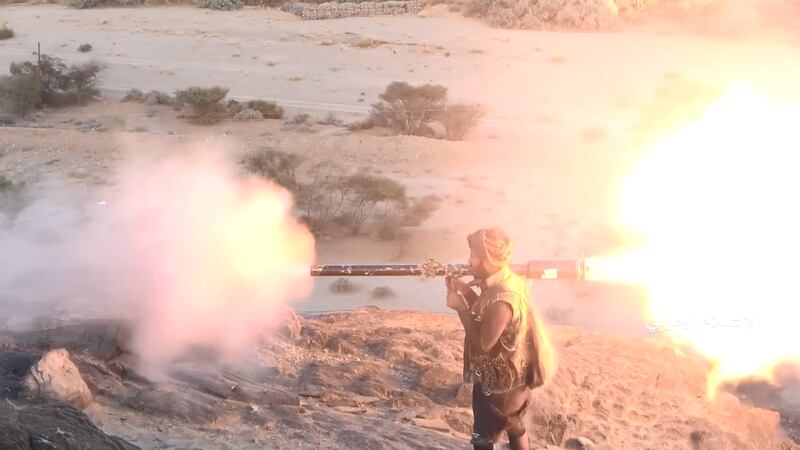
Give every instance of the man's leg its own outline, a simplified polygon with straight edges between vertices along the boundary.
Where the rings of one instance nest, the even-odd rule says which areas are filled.
[[[499,434],[502,432],[502,423],[498,422],[498,417],[494,414],[492,406],[489,399],[483,395],[480,383],[473,384],[473,392],[472,405],[474,422],[473,423],[473,432],[471,441],[474,450],[494,450],[494,443]]]

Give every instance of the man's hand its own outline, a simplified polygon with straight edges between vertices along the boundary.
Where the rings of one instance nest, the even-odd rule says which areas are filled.
[[[464,289],[468,289],[468,284],[457,278],[446,277],[445,282],[447,289],[447,306],[455,311],[460,312],[469,310],[469,305],[464,295]]]

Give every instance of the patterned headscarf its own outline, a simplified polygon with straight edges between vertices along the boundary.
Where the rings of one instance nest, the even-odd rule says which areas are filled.
[[[511,258],[513,246],[513,241],[500,229],[492,228],[494,229],[481,229],[469,235],[467,239],[471,250],[478,255],[484,258],[492,265],[498,267],[503,267],[509,264]]]

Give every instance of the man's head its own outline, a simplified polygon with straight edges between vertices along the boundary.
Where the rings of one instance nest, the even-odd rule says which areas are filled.
[[[481,229],[469,235],[467,239],[470,249],[470,256],[469,263],[476,279],[485,279],[509,264],[511,257],[513,245],[512,241],[502,230],[496,229]]]

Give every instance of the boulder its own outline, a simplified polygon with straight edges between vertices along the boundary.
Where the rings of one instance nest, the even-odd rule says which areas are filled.
[[[23,381],[23,386],[31,398],[45,398],[64,402],[82,409],[88,406],[92,400],[92,394],[77,368],[70,358],[69,354],[64,348],[45,352],[39,361],[33,364],[28,374]]]

